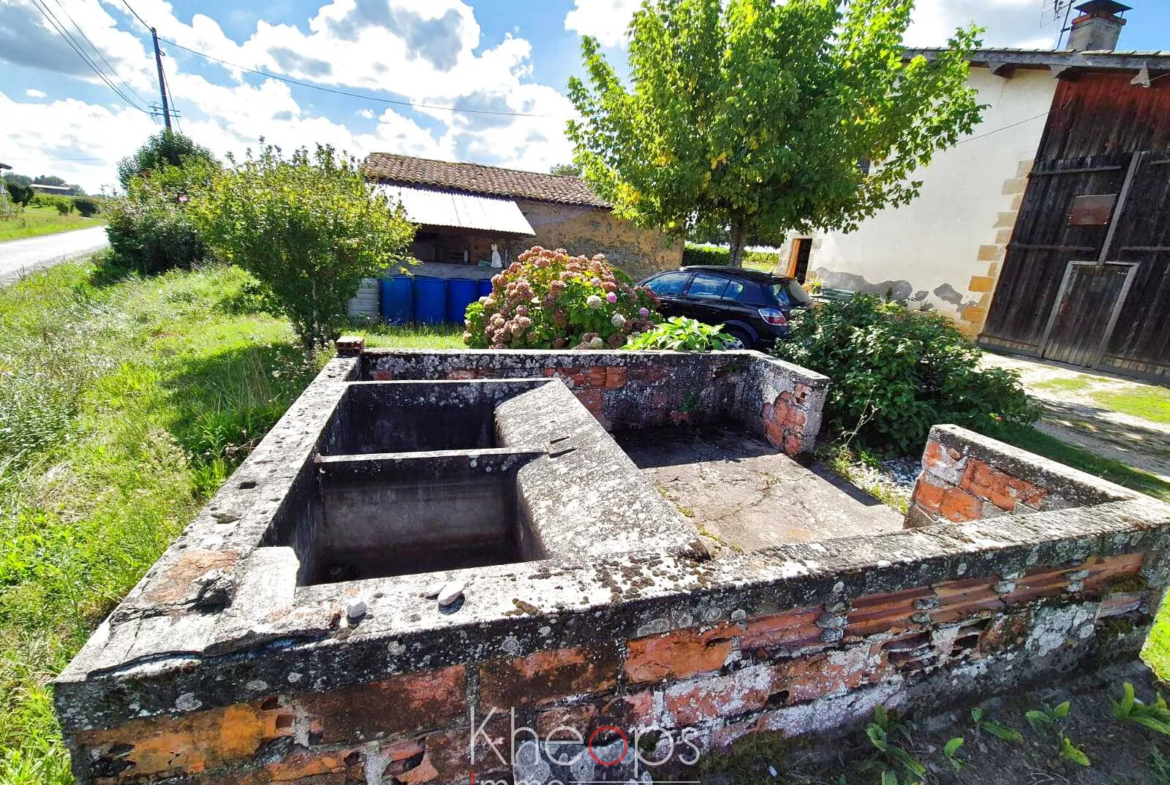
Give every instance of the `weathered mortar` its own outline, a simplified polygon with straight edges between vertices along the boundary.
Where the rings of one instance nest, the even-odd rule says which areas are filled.
[[[769,422],[811,443],[825,390],[823,378],[746,352],[711,355],[499,352],[371,353],[334,360],[90,641],[57,682],[56,705],[80,782],[348,782],[455,783],[504,771],[487,746],[509,735],[508,718],[497,715],[477,738],[477,763],[468,760],[468,739],[491,709],[516,708],[518,721],[543,732],[568,722],[586,737],[601,724],[635,733],[659,725],[707,750],[753,731],[832,732],[859,720],[878,703],[924,708],[959,695],[994,692],[1108,655],[1133,656],[1167,583],[1166,537],[1170,506],[1077,476],[1087,496],[1059,492],[1077,506],[783,547],[710,561],[687,527],[627,465],[600,427],[649,427],[674,421],[644,403],[656,394],[678,407],[701,378],[721,389],[685,413],[690,421],[722,417],[764,430]],[[401,379],[493,376],[549,379],[498,404],[493,461],[510,451],[527,456],[516,476],[540,469],[530,488],[545,559],[470,570],[298,587],[298,534],[317,523],[308,500],[319,455],[343,442],[330,422],[351,381],[381,374]],[[1063,474],[1024,453],[996,457],[1001,446],[957,429],[938,429],[931,439],[1030,483]],[[437,579],[457,576],[466,584],[463,606],[445,613],[427,595]],[[346,471],[376,472],[403,458],[366,455]],[[344,609],[358,598],[368,607],[351,623]],[[435,456],[462,466],[467,457]]]

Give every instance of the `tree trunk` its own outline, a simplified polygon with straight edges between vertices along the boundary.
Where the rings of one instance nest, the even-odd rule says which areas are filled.
[[[733,220],[730,227],[730,243],[729,266],[738,268],[742,266],[743,255],[746,236],[746,227],[740,222]]]

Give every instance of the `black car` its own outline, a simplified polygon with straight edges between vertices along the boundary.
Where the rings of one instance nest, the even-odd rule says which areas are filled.
[[[710,266],[691,266],[657,274],[639,282],[657,295],[660,301],[659,311],[665,316],[685,316],[711,325],[724,325],[724,332],[738,339],[744,348],[769,347],[776,339],[788,337],[789,331],[787,320],[792,308],[810,307],[811,299],[796,279],[746,269]]]

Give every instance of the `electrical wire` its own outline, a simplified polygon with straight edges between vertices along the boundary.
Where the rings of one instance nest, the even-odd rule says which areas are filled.
[[[145,22],[145,21],[127,1],[128,0],[123,0],[123,4],[142,25],[147,28],[151,30],[151,26]]]
[[[68,11],[61,0],[55,0],[56,3],[76,30],[107,67],[112,75],[116,77],[129,93],[138,99],[145,106],[148,102],[128,84],[121,77],[118,72],[106,58],[102,52],[84,32]]]
[[[169,81],[163,68],[162,74],[164,86],[169,96],[170,112],[178,129],[179,133],[182,133],[181,123],[180,122],[178,108],[175,100],[174,93],[170,88]]]
[[[368,101],[420,109],[428,109],[458,113],[500,116],[546,118],[567,117],[562,115],[557,115],[464,108],[425,104],[384,98],[337,89],[302,81],[239,65],[165,39],[160,39],[169,45],[235,69],[291,84],[332,94],[341,95]]]
[[[119,90],[85,53],[47,6],[43,5],[43,0],[32,0],[34,5],[54,29],[64,38],[66,42],[74,51],[98,77],[108,87],[124,101],[133,108],[150,115],[148,110],[141,107]]]

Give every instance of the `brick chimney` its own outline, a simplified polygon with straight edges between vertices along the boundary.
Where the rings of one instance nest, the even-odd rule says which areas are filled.
[[[1090,0],[1076,7],[1081,15],[1074,19],[1071,24],[1068,48],[1077,51],[1115,51],[1122,27],[1127,23],[1120,15],[1131,7],[1110,0]]]

